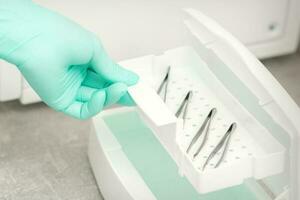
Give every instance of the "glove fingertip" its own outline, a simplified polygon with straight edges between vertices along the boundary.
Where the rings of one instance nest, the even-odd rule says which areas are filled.
[[[86,119],[95,115],[99,113],[103,109],[106,98],[106,95],[104,91],[96,91],[92,96],[90,100],[87,104],[86,107],[84,107],[82,111],[81,116],[82,119]]]
[[[129,86],[135,85],[139,80],[139,76],[135,73],[134,72],[128,71],[129,73],[127,83],[128,87]]]
[[[127,90],[127,85],[123,83],[115,83],[107,88],[106,91],[107,98],[106,99],[105,106],[109,106],[116,103],[120,100],[120,98],[126,94]]]

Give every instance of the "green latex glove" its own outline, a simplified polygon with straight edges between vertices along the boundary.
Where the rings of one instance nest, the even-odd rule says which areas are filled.
[[[125,104],[130,103],[130,98],[127,92],[127,86],[135,84],[138,79],[137,75],[121,67],[112,60],[106,53],[97,37],[77,24],[62,16],[54,12],[40,6],[28,0],[0,0],[0,58],[16,65],[28,82],[46,104],[55,109],[77,118],[84,119],[88,118],[98,113],[106,106],[113,104],[117,102]]]

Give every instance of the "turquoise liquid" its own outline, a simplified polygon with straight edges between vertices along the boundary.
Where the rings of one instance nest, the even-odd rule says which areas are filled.
[[[104,120],[115,136],[129,159],[152,192],[156,196],[158,200],[256,200],[255,196],[245,185],[241,185],[206,194],[199,194],[188,181],[186,178],[179,176],[178,172],[178,168],[176,164],[153,134],[151,130],[145,125],[139,115],[135,112],[127,112],[106,116],[105,115]]]

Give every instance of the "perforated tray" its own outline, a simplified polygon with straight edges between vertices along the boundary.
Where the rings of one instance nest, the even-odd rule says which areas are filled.
[[[174,159],[178,166],[179,172],[189,180],[199,193],[205,193],[240,184],[246,179],[251,177],[259,179],[282,172],[284,168],[284,159],[285,151],[283,147],[231,94],[222,84],[198,55],[192,47],[183,47],[165,52],[162,56],[154,57],[153,64],[146,67],[130,68],[138,73],[143,81],[147,82],[155,92],[162,79],[168,66],[171,66],[170,80],[167,95],[166,106],[171,113],[175,113],[184,97],[189,90],[193,90],[193,94],[184,128],[182,126],[182,120],[178,118],[176,134],[172,133],[167,134],[159,129],[154,128],[155,134]],[[217,113],[212,122],[207,143],[195,160],[192,159],[193,152],[200,145],[196,143],[188,155],[186,149],[207,115],[209,111],[213,107],[217,108]],[[237,129],[233,132],[228,151],[223,161],[219,167],[215,168],[214,167],[220,154],[216,155],[204,171],[202,167],[208,156],[224,134],[232,122],[237,122]],[[155,103],[151,106],[155,107]],[[201,142],[201,137],[198,142]]]
[[[239,122],[239,119],[232,115],[229,111],[207,87],[202,83],[200,79],[196,80],[192,80],[192,76],[188,73],[174,66],[172,70],[166,104],[173,113],[175,113],[184,97],[189,90],[194,91],[188,109],[186,121],[183,126],[182,119],[179,123],[177,135],[177,142],[182,152],[186,151],[193,137],[199,129],[208,114],[212,108],[216,108],[217,112],[211,123],[208,135],[208,141],[196,159],[191,159],[194,165],[201,171],[203,165],[212,151],[226,132],[230,125],[234,122]],[[223,161],[224,164],[228,162],[230,163],[245,158],[251,158],[255,155],[263,154],[263,151],[260,146],[256,144],[254,140],[246,130],[238,123],[237,124],[237,129],[233,131],[229,146],[228,153]],[[193,154],[200,145],[204,134],[198,139],[196,144],[192,147],[187,157],[191,158]],[[206,169],[208,170],[214,168],[215,165],[220,156],[220,151],[209,164]]]

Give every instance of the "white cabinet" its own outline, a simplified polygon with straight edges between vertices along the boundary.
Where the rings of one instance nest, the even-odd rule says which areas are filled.
[[[100,35],[105,46],[112,55],[118,60],[132,58],[149,54],[155,54],[171,48],[185,44],[184,38],[185,34],[182,22],[182,9],[187,8],[193,8],[198,10],[217,21],[223,27],[235,36],[251,50],[258,58],[263,58],[286,54],[294,52],[298,44],[300,18],[299,13],[300,6],[298,0],[228,0],[224,1],[216,0],[154,0],[150,1],[144,0],[125,0],[127,1],[113,0],[108,1],[102,0],[80,0],[76,1],[68,0],[34,0],[44,5],[53,8],[74,19],[92,31],[96,32]]]
[[[22,91],[22,77],[16,67],[4,61],[0,60],[0,102],[3,101],[7,101],[17,99],[19,99],[21,95]]]

